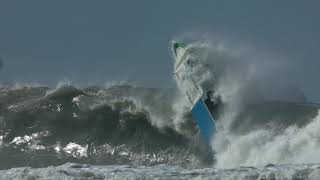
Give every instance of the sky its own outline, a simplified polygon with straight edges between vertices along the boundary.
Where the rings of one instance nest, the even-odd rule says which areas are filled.
[[[198,35],[221,36],[236,43],[247,42],[258,49],[278,55],[292,65],[290,75],[307,95],[313,100],[320,100],[320,85],[319,81],[320,73],[319,49],[320,45],[320,1],[314,0],[264,0],[260,1],[250,0],[235,1],[231,0],[207,0],[197,1],[179,0],[175,1],[169,0],[158,1],[152,0],[125,1],[121,0],[95,1],[73,0],[63,1],[34,0],[26,1],[12,0],[8,1],[0,1],[0,58],[3,62],[3,66],[0,70],[0,83],[11,82],[30,82],[53,85],[62,80],[68,80],[90,84],[97,84],[115,81],[126,81],[152,87],[172,87],[172,60],[169,54],[169,41],[173,40],[186,33],[193,33]]]

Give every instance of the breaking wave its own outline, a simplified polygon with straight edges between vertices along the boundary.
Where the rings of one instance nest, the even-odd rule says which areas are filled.
[[[178,123],[174,120],[174,110],[171,105],[175,95],[172,89],[161,89],[137,87],[128,85],[116,85],[104,88],[96,87],[79,88],[69,84],[59,84],[55,90],[40,86],[4,87],[0,90],[0,168],[27,166],[40,167],[50,165],[56,165],[71,162],[98,164],[122,164],[149,165],[165,163],[187,166],[198,163],[199,159],[196,150],[192,148],[192,137],[196,132],[191,120]]]

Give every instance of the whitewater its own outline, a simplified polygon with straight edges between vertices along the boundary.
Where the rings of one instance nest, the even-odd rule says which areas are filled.
[[[54,89],[42,85],[1,85],[0,90],[0,179],[320,179],[320,134],[318,130],[320,126],[320,105],[308,102],[300,91],[293,87],[292,91],[285,89],[286,95],[271,94],[273,78],[268,78],[270,74],[276,74],[274,68],[283,65],[281,61],[263,61],[266,57],[253,53],[251,49],[235,47],[221,42],[196,41],[188,44],[188,49],[198,61],[197,68],[193,75],[204,90],[214,90],[222,99],[224,104],[217,121],[217,133],[208,148],[203,146],[198,130],[191,117],[190,105],[181,90],[189,86],[179,85],[175,88],[152,88],[137,86],[127,83],[85,87],[65,82],[59,83]]]

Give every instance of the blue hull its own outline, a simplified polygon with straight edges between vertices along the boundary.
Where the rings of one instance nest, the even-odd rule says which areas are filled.
[[[194,105],[191,111],[193,119],[195,120],[200,130],[201,134],[204,138],[207,143],[210,144],[211,140],[213,137],[216,129],[215,127],[215,123],[214,119],[208,109],[203,100],[200,98]]]

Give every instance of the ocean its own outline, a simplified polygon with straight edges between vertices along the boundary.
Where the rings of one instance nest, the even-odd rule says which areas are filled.
[[[292,107],[285,103],[275,102],[250,107],[238,114],[238,120],[230,125],[230,130],[225,129],[219,130],[216,136],[217,141],[212,143],[212,152],[199,148],[204,145],[198,142],[201,138],[190,116],[186,111],[182,119],[174,105],[180,101],[175,101],[176,94],[173,89],[148,88],[129,85],[112,85],[108,87],[92,87],[80,88],[70,84],[61,84],[54,89],[40,86],[26,86],[2,87],[0,91],[0,179],[317,179],[320,174],[320,164],[316,164],[320,147],[318,127],[320,123],[319,106],[311,103],[297,104]],[[273,111],[272,115],[268,117],[270,113],[265,111]],[[260,121],[255,120],[260,117]]]
[[[194,70],[191,74],[204,91],[212,90],[222,98],[222,104],[218,116],[214,115],[217,130],[211,143],[204,143],[190,112],[191,105],[183,91],[190,86],[186,83],[177,82],[177,87],[167,88],[152,88],[125,83],[108,83],[108,85],[80,86],[73,83],[61,82],[55,87],[27,84],[4,84],[0,86],[0,179],[161,179],[258,179],[262,180],[275,179],[320,179],[320,104],[309,102],[302,92],[283,83],[283,93],[274,93],[276,79],[271,75],[278,75],[274,68],[279,66],[278,61],[255,61],[256,57],[250,59],[246,53],[216,44],[209,44],[202,42],[195,42],[186,47],[194,59]]]

